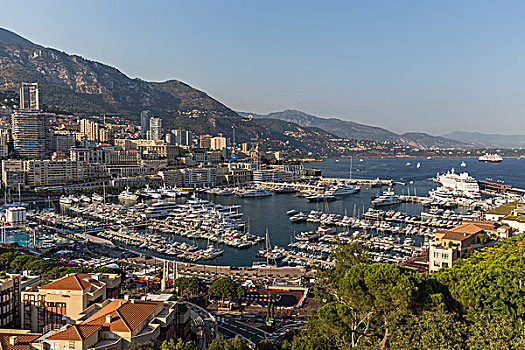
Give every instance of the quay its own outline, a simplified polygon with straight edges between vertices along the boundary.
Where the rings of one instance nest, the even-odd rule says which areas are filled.
[[[209,275],[217,275],[225,277],[232,276],[241,276],[249,278],[272,278],[276,277],[283,278],[296,278],[304,276],[314,276],[315,272],[314,270],[309,270],[304,267],[293,267],[285,266],[281,267],[271,266],[261,266],[243,267],[219,265],[211,265],[190,263],[158,258],[143,258],[138,257],[133,259],[135,261],[140,264],[145,263],[151,266],[157,266],[162,267],[165,262],[171,263],[175,262],[179,274],[200,275],[200,276]]]
[[[292,188],[298,191],[317,191],[323,189],[323,187],[316,184],[310,184],[291,182],[253,182],[256,184],[267,189],[272,189],[281,187]],[[338,178],[324,178],[324,177],[319,180],[321,184],[333,183],[334,182],[350,182],[354,184],[365,186],[371,186],[376,183],[380,182],[381,186],[385,186],[390,187],[394,185],[394,181],[385,179],[360,179]]]
[[[144,243],[148,243],[152,245],[160,246],[160,245],[152,241],[140,236],[134,236],[124,233],[112,230],[108,230],[109,233],[113,236],[117,236],[126,239],[132,240],[136,240],[140,241]],[[175,246],[173,246],[170,248],[179,252],[179,253],[183,253],[189,255],[190,255],[196,258],[206,259],[207,257],[206,255],[198,253],[199,252],[193,252],[186,250],[181,249]]]
[[[390,187],[394,186],[395,182],[391,179],[359,179],[351,178],[353,179],[343,178],[328,178],[322,177],[319,181],[326,182],[351,182],[358,185],[369,186],[370,186],[377,182],[381,182],[381,185],[384,186]]]

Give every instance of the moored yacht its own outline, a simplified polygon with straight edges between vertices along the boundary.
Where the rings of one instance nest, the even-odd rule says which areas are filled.
[[[73,203],[73,200],[68,196],[64,196],[64,195],[60,197],[59,202],[63,204],[68,204],[68,205]]]
[[[92,194],[92,201],[98,202],[102,202],[104,201],[104,197],[95,192],[95,193]]]
[[[330,189],[327,193],[328,195],[335,196],[342,196],[356,193],[360,191],[360,187],[359,186],[351,185],[340,185]]]
[[[152,218],[165,217],[169,215],[169,214],[173,212],[173,210],[179,208],[178,204],[174,202],[158,202],[152,204],[144,210],[144,211],[141,215],[145,218]]]
[[[402,203],[402,201],[400,197],[393,192],[394,191],[388,190],[390,191],[386,191],[378,197],[372,201],[372,203],[374,207],[391,205]]]
[[[271,194],[273,193],[268,190],[263,188],[258,188],[260,189],[247,190],[249,191],[242,192],[238,194],[241,198],[246,198],[261,197],[265,197],[273,195]]]
[[[118,197],[121,200],[134,201],[138,200],[138,195],[135,194],[130,191],[128,187],[127,189],[121,192]]]

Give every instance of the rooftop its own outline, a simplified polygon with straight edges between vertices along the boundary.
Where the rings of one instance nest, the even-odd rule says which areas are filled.
[[[110,326],[110,330],[117,332],[125,332],[134,330],[138,327],[149,317],[154,314],[163,304],[162,302],[135,300],[131,300],[115,299],[82,323],[84,325],[91,325]]]
[[[76,325],[66,326],[67,328],[59,331],[53,334],[46,339],[50,340],[62,340],[79,341],[84,340],[102,328],[102,326],[98,325],[84,325]]]
[[[92,285],[101,286],[104,284],[92,278],[93,277],[91,274],[81,273],[76,273],[64,277],[51,282],[41,287],[40,289],[66,290],[79,290],[81,291],[88,290]]]
[[[509,215],[518,205],[519,204],[524,204],[520,202],[512,202],[500,206],[493,209],[487,212],[486,213],[486,214],[503,215]]]
[[[0,333],[0,350],[26,350],[30,348],[30,344],[41,336],[38,334],[22,334],[4,333]],[[13,336],[16,340],[13,345],[10,341]]]

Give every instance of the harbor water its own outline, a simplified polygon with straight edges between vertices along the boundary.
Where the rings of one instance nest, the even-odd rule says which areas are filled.
[[[515,159],[506,159],[500,163],[483,163],[475,159],[427,158],[388,158],[364,159],[334,158],[318,162],[306,163],[305,167],[320,168],[324,177],[333,178],[346,178],[363,179],[391,179],[398,183],[393,187],[397,194],[426,196],[428,191],[436,187],[432,177],[455,168],[456,172],[466,171],[479,180],[499,181],[521,188],[525,188],[525,180],[522,175],[525,171],[525,160]],[[235,196],[217,196],[209,194],[200,194],[201,197],[223,205],[240,205],[243,218],[247,223],[247,231],[264,238],[267,230],[271,246],[287,247],[293,240],[295,234],[305,231],[316,231],[320,224],[312,223],[291,223],[286,212],[293,209],[307,214],[312,210],[351,216],[360,216],[371,207],[371,196],[378,192],[377,188],[362,187],[359,193],[340,197],[335,202],[309,202],[304,198],[296,197],[292,194],[275,194],[269,197],[251,198],[242,198]],[[223,245],[219,247],[224,250],[224,255],[206,263],[237,266],[250,266],[255,261],[263,261],[255,257],[258,250],[265,247],[265,242],[246,249],[239,249]],[[419,215],[423,208],[419,203],[402,203],[381,209],[391,209],[413,215]],[[210,243],[203,240],[174,237],[178,241],[190,243],[205,248]],[[460,167],[461,162],[466,162],[466,167]],[[185,202],[184,197],[176,201]]]

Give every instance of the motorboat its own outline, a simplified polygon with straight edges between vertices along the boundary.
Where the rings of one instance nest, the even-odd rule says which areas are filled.
[[[91,198],[92,200],[93,201],[98,202],[102,202],[104,201],[104,197],[100,195],[97,193],[93,193]]]
[[[360,187],[359,186],[351,185],[340,185],[330,189],[327,193],[328,194],[334,196],[342,196],[356,193],[360,191]]]
[[[242,198],[246,198],[265,197],[273,195],[271,194],[273,193],[268,190],[263,188],[261,188],[257,189],[249,190],[242,192],[237,195]]]
[[[62,204],[71,205],[73,202],[72,198],[68,196],[64,196],[64,195],[60,197],[59,202]]]
[[[121,200],[130,201],[134,201],[138,200],[139,196],[130,191],[129,188],[119,194],[118,198]]]
[[[305,198],[309,201],[307,202],[316,202],[331,201],[335,201],[338,199],[334,196],[329,194],[315,194],[317,195],[312,195]]]
[[[392,191],[390,190],[386,191],[378,197],[372,201],[372,205],[375,207],[392,205],[402,203],[402,199]]]

